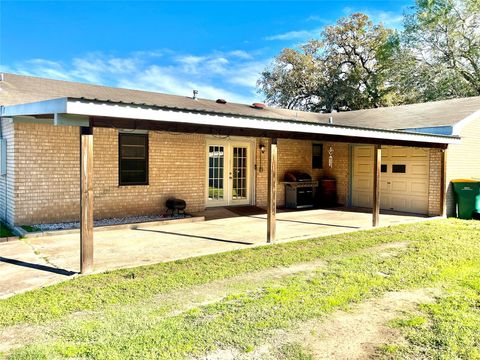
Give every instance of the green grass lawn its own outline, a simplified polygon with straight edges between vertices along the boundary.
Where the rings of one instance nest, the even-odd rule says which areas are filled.
[[[314,319],[321,319],[338,309],[346,309],[356,303],[381,296],[384,292],[427,287],[441,288],[441,293],[434,303],[422,305],[417,311],[400,318],[389,325],[400,329],[406,341],[388,344],[377,350],[376,356],[388,358],[479,358],[480,336],[480,221],[441,220],[372,230],[243,250],[76,278],[67,282],[19,295],[0,301],[0,334],[15,330],[33,333],[21,346],[4,353],[4,357],[16,359],[83,358],[118,359],[175,359],[201,356],[219,349],[230,349],[247,354],[261,347],[277,334]],[[310,359],[310,350],[301,343],[288,341],[274,349],[272,357],[280,359]],[[215,286],[223,286],[224,296],[186,308],[185,304],[199,291],[212,292]],[[307,263],[318,263],[322,263],[312,270],[277,276],[271,276],[273,269]],[[385,256],[378,246],[391,243],[407,244],[406,248]]]
[[[452,359],[456,358],[469,359],[480,359],[480,273],[477,272],[462,278],[459,282],[452,284],[445,288],[446,294],[432,304],[423,304],[417,312],[405,316],[394,321],[391,326],[399,328],[408,340],[407,345],[388,344],[381,348],[380,352],[386,357],[418,359],[423,358],[432,358]]]

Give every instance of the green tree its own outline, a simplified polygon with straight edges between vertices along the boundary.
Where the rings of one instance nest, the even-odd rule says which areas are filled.
[[[297,50],[286,48],[276,57],[268,69],[264,70],[261,78],[258,83],[267,98],[267,102],[271,104],[276,104],[291,109],[295,108],[298,109],[313,110],[316,103],[316,95],[321,83],[324,79],[318,75],[323,72],[323,63],[318,59],[317,46],[312,42]]]
[[[284,49],[261,75],[257,85],[265,95],[268,103],[290,108],[314,111],[351,110],[397,104],[401,99],[395,84],[389,80],[400,49],[399,38],[395,32],[380,25],[374,25],[365,14],[357,13],[346,18],[342,18],[333,26],[326,27],[318,40],[312,40],[298,49]]]
[[[458,97],[480,95],[480,0],[417,0],[414,12],[405,16],[404,47],[416,60],[411,75],[403,79],[411,93],[417,93],[418,100],[433,100],[452,97]]]

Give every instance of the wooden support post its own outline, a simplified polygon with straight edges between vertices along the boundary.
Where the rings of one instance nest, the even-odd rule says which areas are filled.
[[[268,164],[268,198],[267,221],[267,243],[271,243],[275,241],[276,233],[276,201],[277,197],[276,195],[277,191],[276,186],[277,188],[277,139],[271,139],[270,146]]]
[[[441,155],[441,176],[440,183],[441,181],[440,196],[440,215],[444,217],[448,216],[447,215],[447,196],[446,196],[448,188],[447,189],[448,185],[446,181],[447,177],[447,149],[443,149]]]
[[[373,204],[372,208],[373,214],[372,224],[374,228],[379,225],[380,208],[380,187],[381,165],[381,145],[375,145],[374,152],[374,173],[373,180],[374,178],[373,185]]]
[[[93,128],[89,127],[80,127],[80,270],[81,274],[93,271]]]

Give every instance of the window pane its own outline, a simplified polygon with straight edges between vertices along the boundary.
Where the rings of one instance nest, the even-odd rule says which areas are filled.
[[[146,175],[144,171],[123,171],[122,174],[122,183],[123,185],[132,184],[145,184],[146,182]]]
[[[144,134],[120,134],[122,145],[139,145],[144,146],[146,142],[146,135]]]
[[[145,145],[134,145],[136,146],[128,145],[123,145],[122,143],[121,150],[121,154],[122,158],[144,159],[146,154],[146,150]]]
[[[323,167],[323,144],[312,144],[312,168],[315,169],[322,169]]]
[[[395,173],[406,173],[406,165],[401,164],[403,165],[392,165],[392,172]]]
[[[119,177],[120,185],[137,184],[148,184],[148,135],[144,134],[123,134],[119,134]]]
[[[209,200],[219,200],[223,199],[223,176],[224,150],[223,146],[209,146],[209,181],[208,179],[209,187]]]
[[[121,166],[122,172],[131,171],[141,171],[145,172],[146,168],[146,164],[145,161],[140,161],[127,159],[123,159],[122,161],[121,159]]]
[[[313,144],[312,152],[313,156],[322,156],[323,152],[323,144]]]
[[[382,164],[381,167],[381,171],[382,173],[386,173],[388,169],[388,166],[386,164]]]

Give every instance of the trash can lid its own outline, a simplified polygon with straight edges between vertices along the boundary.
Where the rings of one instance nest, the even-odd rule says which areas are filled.
[[[479,183],[480,181],[480,180],[472,179],[455,179],[450,182],[455,183]]]

